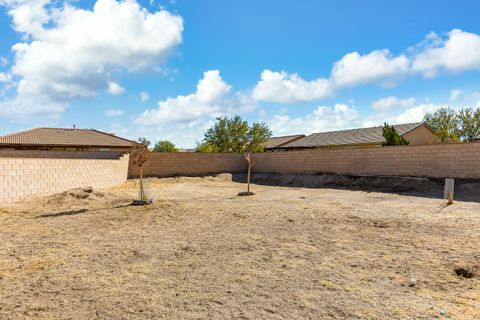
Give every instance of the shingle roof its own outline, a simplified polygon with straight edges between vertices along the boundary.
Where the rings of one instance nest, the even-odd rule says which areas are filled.
[[[110,134],[95,130],[85,129],[46,128],[36,128],[34,129],[18,132],[3,136],[0,136],[0,146],[5,145],[16,145],[20,146],[24,145],[33,146],[62,146],[103,147],[131,147],[132,141]]]
[[[303,138],[286,144],[282,147],[295,148],[299,148],[303,147],[306,148],[328,146],[344,145],[361,144],[382,143],[384,140],[382,133],[382,127],[372,127],[370,128],[365,128],[346,130],[327,132],[314,133]],[[412,130],[424,124],[425,123],[420,122],[418,123],[414,123],[395,125],[393,126],[401,136]]]
[[[268,139],[264,147],[268,149],[280,147],[284,144],[294,141],[303,137],[305,137],[305,135],[301,134],[297,135],[283,136],[276,137],[272,137]]]

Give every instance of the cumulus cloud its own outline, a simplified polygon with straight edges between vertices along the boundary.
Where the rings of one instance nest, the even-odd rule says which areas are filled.
[[[357,110],[345,104],[335,104],[333,107],[329,106],[319,106],[312,112],[303,117],[297,117],[293,118],[286,114],[276,114],[269,123],[269,127],[271,128],[275,135],[282,135],[298,133],[299,128],[301,128],[302,132],[309,134],[315,132],[330,131],[358,127],[360,118]]]
[[[389,51],[386,49],[373,51],[365,55],[361,55],[357,52],[353,52],[346,55],[333,66],[330,79],[321,78],[311,81],[307,81],[303,79],[296,73],[290,74],[284,71],[278,72],[272,71],[267,69],[262,72],[261,77],[252,91],[252,97],[259,101],[264,101],[282,103],[291,103],[313,101],[320,100],[329,96],[341,87],[373,83],[377,83],[386,86],[392,86],[401,77],[409,71],[409,61],[407,57],[403,55],[397,56],[392,56]]]
[[[373,108],[377,110],[386,110],[390,109],[394,107],[410,107],[414,105],[416,100],[412,97],[404,99],[400,99],[394,96],[388,96],[390,97],[382,98],[374,102],[373,103]]]
[[[352,52],[347,54],[340,60],[334,64],[331,75],[333,82],[339,86],[352,86],[361,84],[378,83],[387,86],[393,85],[397,79],[408,71],[409,65],[409,61],[407,57],[403,55],[397,56],[392,56],[388,49],[376,50],[365,55],[361,55],[357,52]]]
[[[468,70],[480,70],[480,35],[463,31],[459,29],[454,29],[448,33],[447,39],[443,39],[434,33],[431,33],[424,42],[420,51],[414,58],[412,66],[413,71],[422,73],[426,77],[433,77],[437,74],[439,70],[445,70],[453,72],[458,72]]]
[[[0,0],[0,4],[8,8],[8,13],[12,18],[13,22],[13,26],[16,31],[24,34],[25,38],[29,37],[31,35],[40,35],[44,30],[43,26],[50,21],[50,16],[47,8],[50,4],[50,0]]]
[[[170,97],[158,102],[157,108],[146,110],[132,121],[138,126],[138,133],[154,140],[160,140],[167,139],[172,141],[179,146],[188,147],[193,147],[195,141],[201,140],[204,132],[215,123],[217,117],[224,116],[230,117],[236,114],[242,115],[256,110],[255,101],[252,101],[250,97],[241,92],[234,92],[229,84],[223,80],[218,70],[211,70],[203,73],[203,77],[198,81],[195,92],[185,95],[179,95],[175,97]]]
[[[421,104],[411,108],[406,109],[405,111],[398,115],[394,116],[390,118],[390,123],[395,124],[418,122],[422,121],[426,113],[432,113],[436,111],[442,107],[441,105],[429,104]]]
[[[451,89],[450,100],[454,101],[458,99],[463,93],[463,91],[457,89],[453,89],[452,91]]]
[[[141,93],[140,91],[140,99],[143,103],[144,102],[148,101],[150,96],[149,96],[148,92],[146,92],[142,91]]]
[[[120,95],[124,93],[125,89],[118,84],[114,82],[109,82],[108,85],[108,92],[113,95]]]
[[[448,33],[448,39],[443,39],[434,33],[428,34],[424,40],[414,48],[409,48],[409,54],[394,55],[387,49],[375,50],[363,55],[354,51],[343,56],[339,61],[335,62],[331,71],[330,78],[320,78],[308,82],[295,73],[291,74],[267,70],[263,71],[260,78],[252,92],[252,96],[255,100],[282,103],[290,103],[320,100],[330,95],[343,87],[371,84],[377,84],[387,87],[392,87],[405,76],[421,73],[426,77],[434,77],[438,71],[443,69],[454,72],[458,72],[466,70],[480,70],[480,35],[463,31],[456,28]]]
[[[326,79],[322,78],[311,81],[304,80],[297,74],[289,74],[283,71],[279,72],[264,70],[261,75],[261,78],[253,90],[252,96],[255,100],[262,101],[267,101],[281,103],[290,103],[310,101],[324,98],[332,94],[332,90],[329,81]]]
[[[19,78],[16,97],[12,100],[0,102],[2,110],[7,108],[11,111],[2,113],[11,115],[62,112],[72,98],[94,96],[99,90],[107,90],[115,94],[121,93],[121,87],[109,80],[110,74],[118,70],[137,70],[162,63],[172,49],[182,41],[183,19],[164,10],[150,12],[143,8],[135,1],[98,0],[94,5],[92,10],[77,8],[67,4],[60,8],[51,8],[46,0],[0,0],[2,4],[8,8],[8,13],[12,16],[15,29],[23,33],[26,38],[24,42],[17,43],[12,48],[15,58],[11,73]],[[31,108],[32,101],[39,107]]]
[[[365,118],[363,122],[363,126],[368,127],[382,125],[385,121],[389,124],[399,124],[408,123],[419,122],[423,121],[425,114],[434,112],[445,106],[442,105],[434,104],[430,103],[424,103],[407,108],[400,111],[387,113],[375,114],[371,116]]]
[[[107,110],[105,113],[106,116],[110,117],[114,117],[123,115],[125,113],[124,110],[116,109],[110,109],[112,110]]]
[[[12,79],[11,74],[6,73],[2,72],[0,72],[0,82],[2,83],[6,83],[12,81]]]
[[[231,102],[228,97],[232,87],[222,79],[218,70],[211,70],[204,72],[203,77],[198,83],[194,93],[187,95],[180,95],[176,97],[167,99],[159,102],[157,108],[153,109],[147,110],[137,117],[134,122],[139,125],[146,126],[157,126],[175,123],[191,127],[200,122],[211,119],[226,113],[231,106]]]

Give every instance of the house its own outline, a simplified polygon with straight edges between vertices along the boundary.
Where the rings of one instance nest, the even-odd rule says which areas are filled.
[[[297,140],[305,137],[305,135],[301,134],[296,135],[282,136],[281,136],[269,138],[265,144],[265,151],[280,151],[285,150],[283,147],[284,145]]]
[[[282,145],[285,150],[294,150],[312,148],[338,148],[361,147],[381,147],[384,141],[382,126],[375,127],[326,132],[314,133],[305,137]],[[435,133],[433,129],[429,127],[426,123],[421,122],[417,123],[401,124],[393,126],[399,134],[409,141],[411,145],[422,145],[434,143],[438,141],[438,137]]]
[[[134,142],[111,134],[92,129],[84,129],[50,128],[37,128],[10,134],[4,136],[0,136],[0,150],[4,149],[15,150],[62,150],[85,151],[130,151],[131,147]]]

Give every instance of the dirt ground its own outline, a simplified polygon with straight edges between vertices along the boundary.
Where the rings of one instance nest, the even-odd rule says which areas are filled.
[[[244,185],[230,181],[228,174],[213,178],[173,178],[156,180],[153,184],[154,204],[149,206],[128,206],[137,192],[135,180],[108,190],[77,190],[0,208],[0,319],[433,319],[480,319],[480,203],[457,201],[449,207],[440,199],[381,193],[327,189],[280,187],[253,185],[254,197],[236,197],[237,192],[244,190]]]

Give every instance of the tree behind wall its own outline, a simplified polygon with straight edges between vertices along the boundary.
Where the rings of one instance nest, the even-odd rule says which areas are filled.
[[[409,141],[402,136],[398,134],[397,130],[392,126],[390,126],[386,122],[382,128],[382,133],[385,140],[382,145],[387,146],[391,146],[408,145]]]
[[[424,118],[424,122],[430,126],[435,132],[440,139],[441,142],[455,142],[460,141],[461,134],[459,129],[460,125],[460,119],[456,112],[452,109],[448,107],[449,108],[442,108],[438,110],[433,114],[427,113]]]
[[[459,133],[461,141],[467,142],[471,142],[479,138],[480,138],[480,108],[475,110],[471,108],[463,108],[458,111],[458,115],[460,131]]]
[[[250,126],[247,121],[237,115],[231,118],[223,117],[217,118],[217,122],[205,133],[202,145],[208,146],[214,152],[236,152],[240,153],[251,152],[262,152],[264,148],[263,146],[272,133],[265,123],[254,123]]]
[[[178,152],[178,150],[175,145],[171,142],[167,140],[162,140],[164,141],[158,141],[155,145],[153,151],[158,152]]]
[[[254,164],[251,153],[256,152],[263,152],[265,144],[272,133],[265,123],[254,123],[250,126],[247,122],[237,115],[229,119],[225,117],[218,118],[214,126],[206,131],[203,142],[200,146],[205,149],[209,149],[215,152],[232,152],[243,153],[248,164],[247,179],[247,194],[250,194],[250,183],[251,169]]]

